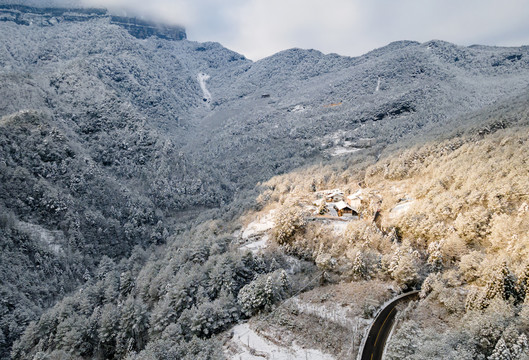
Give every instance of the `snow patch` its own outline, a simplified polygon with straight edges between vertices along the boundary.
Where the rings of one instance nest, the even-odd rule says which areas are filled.
[[[359,151],[363,149],[359,148],[351,148],[341,147],[337,147],[329,150],[331,151],[331,156],[341,156],[352,153],[358,152]]]
[[[295,304],[298,311],[307,314],[316,316],[322,319],[334,322],[350,329],[357,328],[361,325],[365,326],[369,324],[371,320],[355,317],[351,310],[348,308],[335,303],[318,304],[301,301],[297,296],[291,300]]]
[[[362,195],[363,191],[364,190],[360,189],[358,190],[354,193],[347,197],[352,199],[360,197]]]
[[[409,202],[402,203],[398,205],[391,209],[389,214],[390,218],[394,218],[399,216],[403,214],[408,211],[410,207],[414,202],[415,201],[407,201]]]
[[[61,231],[55,230],[54,231],[45,229],[42,226],[21,221],[18,221],[17,225],[20,230],[25,231],[34,239],[46,245],[53,252],[58,255],[65,253],[61,245],[64,240],[64,235]]]
[[[290,111],[293,112],[302,112],[306,110],[306,107],[303,105],[297,105]]]
[[[272,210],[264,216],[260,216],[255,220],[246,226],[241,235],[243,239],[248,239],[260,235],[273,228],[274,224],[274,216],[275,210]]]
[[[332,228],[333,233],[337,236],[341,236],[345,234],[346,229],[348,225],[348,222],[333,222],[333,230]]]
[[[242,240],[247,243],[243,246],[239,248],[242,250],[249,250],[253,253],[256,253],[265,248],[266,248],[269,238],[268,232],[273,228],[274,224],[274,218],[275,210],[272,210],[264,216],[260,216],[255,220],[246,226],[241,232],[239,236]]]
[[[205,103],[209,105],[211,102],[212,97],[211,94],[207,88],[206,83],[210,78],[210,75],[204,73],[200,73],[197,75],[197,79],[202,90],[203,94],[203,99]]]
[[[236,353],[231,349],[225,349],[225,353],[228,359],[237,360],[261,360],[265,359],[284,360],[334,360],[334,357],[315,349],[303,349],[294,343],[289,347],[279,344],[274,343],[255,332],[246,323],[235,326],[232,330],[233,334],[231,341],[237,349]]]
[[[253,253],[255,254],[266,247],[269,239],[269,235],[264,235],[263,237],[256,241],[248,243],[240,248],[242,250],[249,250]]]

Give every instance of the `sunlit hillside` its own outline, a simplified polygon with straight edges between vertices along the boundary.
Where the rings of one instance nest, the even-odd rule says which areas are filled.
[[[449,358],[476,358],[477,354],[492,356],[502,351],[510,352],[515,359],[526,351],[529,321],[526,301],[529,281],[529,168],[527,162],[529,143],[528,111],[522,99],[517,99],[501,112],[481,113],[483,124],[463,129],[453,137],[430,141],[392,152],[387,152],[372,165],[342,162],[333,165],[312,167],[272,179],[263,185],[265,189],[258,199],[264,203],[264,212],[274,211],[276,218],[275,239],[290,253],[314,260],[320,269],[328,272],[330,281],[351,281],[352,288],[357,281],[389,281],[401,288],[421,287],[421,300],[406,310],[387,354],[389,359],[438,359],[449,353]],[[323,213],[320,192],[325,189],[340,189],[347,195],[362,199],[357,208],[361,216],[352,218],[337,231],[338,218],[331,216],[327,219],[313,214]],[[304,217],[313,221],[300,221]]]

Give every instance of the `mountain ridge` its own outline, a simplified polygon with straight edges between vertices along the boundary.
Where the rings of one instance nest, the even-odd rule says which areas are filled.
[[[481,126],[481,118],[464,116],[526,93],[529,80],[529,48],[465,47],[434,40],[424,43],[409,41],[395,42],[356,58],[322,53],[316,50],[290,49],[255,62],[214,42],[200,43],[183,39],[175,42],[159,36],[134,36],[125,28],[112,24],[108,14],[85,21],[62,21],[53,26],[25,25],[9,20],[0,23],[0,93],[0,199],[6,264],[1,270],[20,285],[1,289],[10,295],[0,308],[3,318],[0,327],[9,345],[19,336],[25,325],[39,317],[42,310],[96,275],[97,267],[107,255],[118,261],[172,241],[176,235],[210,216],[228,222],[249,209],[256,208],[261,183],[277,175],[314,164],[337,161],[374,162],[382,152],[435,133],[446,133],[446,127]],[[41,233],[57,235],[50,245],[37,236],[27,236],[28,229],[40,229]],[[40,281],[17,280],[16,273],[26,271]]]
[[[187,38],[185,30],[182,26],[168,25],[139,19],[135,17],[126,17],[113,15],[107,10],[103,8],[90,8],[86,7],[80,8],[34,7],[18,4],[7,3],[2,5],[0,2],[0,21],[12,21],[19,25],[24,25],[29,26],[35,24],[42,26],[53,26],[63,21],[70,22],[82,22],[97,19],[108,19],[111,24],[117,25],[125,29],[133,36],[140,39],[145,39],[151,36],[154,36],[162,39],[178,41]]]

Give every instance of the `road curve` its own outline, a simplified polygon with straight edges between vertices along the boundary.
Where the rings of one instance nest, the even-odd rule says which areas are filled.
[[[386,342],[391,331],[397,312],[396,306],[403,301],[409,301],[417,297],[419,292],[417,290],[400,295],[387,304],[378,314],[372,324],[364,343],[364,345],[360,359],[363,360],[382,360],[382,358]]]

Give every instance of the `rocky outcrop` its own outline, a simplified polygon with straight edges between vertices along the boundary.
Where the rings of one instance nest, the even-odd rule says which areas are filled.
[[[124,28],[133,36],[137,38],[144,39],[153,36],[164,39],[177,41],[186,39],[186,33],[184,28],[179,26],[170,26],[142,20],[135,18],[114,16],[110,14],[105,9],[83,8],[48,8],[32,7],[21,5],[10,4],[4,5],[0,5],[0,21],[11,21],[21,25],[53,26],[62,22],[82,22],[94,19],[108,18],[111,23]]]
[[[182,40],[186,39],[186,33],[184,27],[163,25],[127,17],[111,16],[111,23],[118,25],[124,28],[132,35],[137,38],[144,39],[153,36],[169,40]]]

